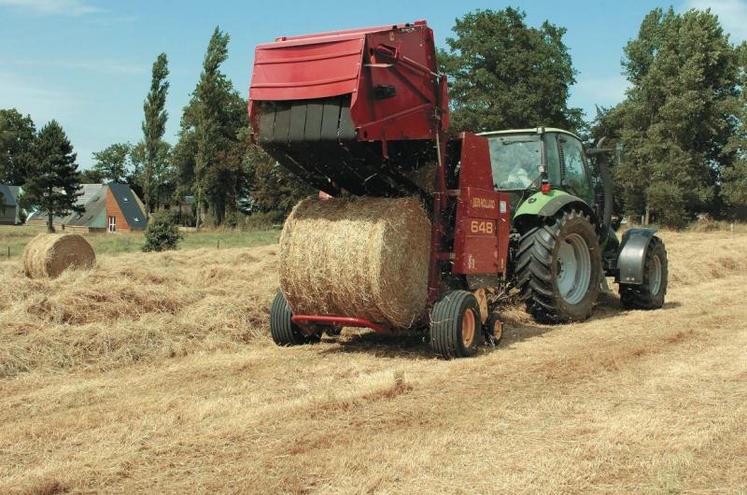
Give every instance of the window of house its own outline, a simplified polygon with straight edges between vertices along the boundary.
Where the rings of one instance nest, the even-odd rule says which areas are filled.
[[[114,216],[109,216],[108,219],[108,231],[111,232],[115,232],[116,230],[116,217]]]

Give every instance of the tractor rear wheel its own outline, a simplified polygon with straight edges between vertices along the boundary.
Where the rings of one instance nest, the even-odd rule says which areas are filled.
[[[270,313],[270,331],[273,341],[280,346],[286,346],[299,345],[316,342],[320,341],[320,333],[309,335],[305,334],[298,325],[291,321],[292,312],[282,292],[278,290],[271,306]]]
[[[644,265],[644,279],[642,285],[632,285],[620,284],[619,289],[621,303],[625,309],[657,309],[663,306],[668,284],[668,262],[666,249],[660,238],[653,236],[647,249]]]
[[[455,290],[446,293],[441,299],[434,304],[431,314],[430,329],[431,346],[436,353],[445,358],[464,357],[473,356],[477,351],[483,335],[478,301],[472,293],[464,290]]]
[[[528,230],[521,238],[516,263],[517,284],[525,300],[527,310],[536,321],[544,323],[560,323],[585,320],[590,316],[600,290],[601,264],[601,252],[594,226],[583,212],[576,210],[562,212],[548,222]]]

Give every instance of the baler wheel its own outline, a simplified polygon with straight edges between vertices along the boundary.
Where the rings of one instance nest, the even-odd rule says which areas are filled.
[[[303,332],[300,327],[295,324],[291,321],[292,313],[290,308],[282,292],[278,291],[272,303],[270,311],[270,331],[273,341],[280,346],[288,346],[312,343],[320,341],[320,333],[316,333],[308,335]]]
[[[642,285],[632,285],[620,284],[619,291],[621,302],[625,309],[643,309],[648,310],[661,308],[663,306],[668,284],[668,262],[667,253],[663,242],[659,237],[653,236],[646,254],[644,266],[644,279]]]
[[[445,358],[464,357],[474,356],[482,338],[482,333],[480,329],[480,312],[477,300],[471,292],[460,290],[447,292],[434,306],[431,313],[430,332],[431,346],[436,353]]]
[[[497,346],[500,342],[503,336],[504,326],[499,314],[494,312],[489,315],[489,316],[485,324],[485,334],[491,337],[493,344]]]

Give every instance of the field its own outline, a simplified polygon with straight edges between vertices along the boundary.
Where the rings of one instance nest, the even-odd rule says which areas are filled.
[[[189,249],[171,253],[102,255],[95,271],[66,273],[56,281],[29,281],[22,276],[17,258],[0,264],[0,493],[131,492],[342,493],[747,493],[747,232],[737,231],[663,233],[670,256],[670,288],[666,307],[656,312],[622,311],[616,295],[605,296],[589,322],[562,326],[537,326],[518,308],[506,308],[507,334],[498,348],[485,348],[473,359],[446,361],[434,358],[426,345],[416,339],[394,339],[352,330],[313,346],[280,349],[267,337],[267,311],[277,285],[277,246]]]
[[[184,238],[179,245],[183,249],[194,249],[204,247],[208,248],[247,247],[270,244],[277,241],[280,230],[267,230],[239,231],[230,230],[224,231],[216,231],[206,230],[198,232],[184,232]],[[115,235],[103,234],[83,234],[94,247],[97,255],[108,254],[113,255],[125,253],[139,252],[144,244],[143,232],[120,232]],[[0,260],[17,258],[21,256],[25,245],[35,236],[46,231],[46,227],[37,225],[9,226],[0,225]]]

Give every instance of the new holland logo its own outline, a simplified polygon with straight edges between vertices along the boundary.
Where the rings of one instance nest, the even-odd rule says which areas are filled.
[[[476,208],[495,209],[495,200],[477,197],[472,197],[472,208]]]

